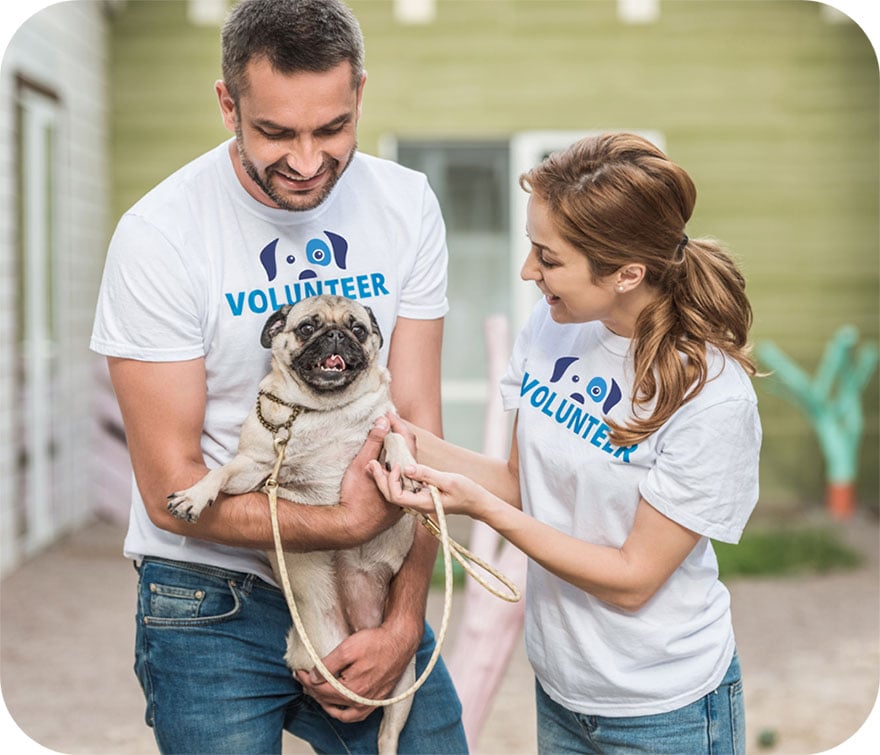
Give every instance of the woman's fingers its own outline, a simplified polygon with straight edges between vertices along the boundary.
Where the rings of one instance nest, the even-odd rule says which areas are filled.
[[[390,470],[386,470],[377,461],[372,461],[367,467],[381,493],[389,502],[425,513],[433,512],[434,508],[433,501],[427,487],[423,487],[419,492],[413,492],[404,488],[400,466],[395,466]],[[407,473],[407,477],[426,484],[422,477],[415,477]]]

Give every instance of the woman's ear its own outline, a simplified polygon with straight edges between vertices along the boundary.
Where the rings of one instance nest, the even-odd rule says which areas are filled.
[[[641,263],[628,263],[617,270],[614,274],[614,286],[616,291],[623,293],[633,290],[644,280],[646,272],[646,266]]]

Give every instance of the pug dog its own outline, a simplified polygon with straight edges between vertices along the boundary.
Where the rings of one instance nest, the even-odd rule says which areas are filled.
[[[272,350],[270,373],[261,381],[256,404],[242,425],[237,455],[228,463],[211,471],[192,487],[168,495],[168,508],[176,518],[194,522],[220,493],[239,494],[260,489],[272,472],[276,460],[275,437],[289,437],[278,476],[278,496],[305,505],[333,505],[339,502],[342,477],[376,419],[395,409],[390,396],[390,373],[377,361],[383,338],[371,309],[341,296],[321,295],[281,308],[269,317],[261,334],[261,345]],[[403,516],[396,524],[361,546],[346,550],[285,553],[285,564],[278,564],[274,551],[269,553],[275,573],[286,567],[304,629],[322,659],[354,631],[381,625],[389,583],[399,569],[413,542],[415,517]],[[412,697],[386,707],[380,729],[378,747],[379,753],[396,753],[398,737],[409,713]],[[384,440],[384,462],[403,468],[414,460],[403,437],[390,432]],[[294,671],[314,666],[293,625],[287,639],[286,662]],[[394,691],[395,697],[415,681],[414,657]]]

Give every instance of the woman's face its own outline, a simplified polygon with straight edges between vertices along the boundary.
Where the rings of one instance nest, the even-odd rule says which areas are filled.
[[[564,240],[556,229],[548,206],[539,196],[531,194],[528,202],[526,231],[531,243],[530,251],[521,270],[521,279],[535,282],[549,304],[552,318],[559,323],[580,323],[599,320],[619,335],[631,335],[618,330],[619,295],[615,288],[615,273],[603,279],[594,280],[587,256]]]

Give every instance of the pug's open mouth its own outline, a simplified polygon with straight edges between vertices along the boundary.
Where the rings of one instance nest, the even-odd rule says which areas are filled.
[[[338,354],[332,354],[317,365],[318,369],[330,372],[343,372],[348,368],[344,358]]]
[[[367,366],[367,360],[359,344],[351,340],[333,346],[320,340],[306,348],[293,362],[293,368],[303,381],[315,391],[324,392],[340,391],[348,387],[363,371]]]

